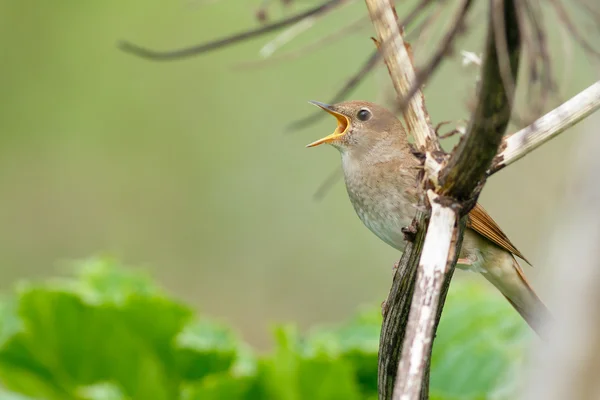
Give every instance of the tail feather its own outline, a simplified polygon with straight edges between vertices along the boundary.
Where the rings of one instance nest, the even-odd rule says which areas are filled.
[[[545,324],[550,318],[550,313],[548,309],[535,292],[527,280],[520,266],[515,258],[511,254],[509,260],[508,256],[500,269],[488,270],[483,275],[498,289],[528,324],[539,336],[543,336],[543,328]]]
[[[508,297],[505,294],[504,296],[508,301],[515,309],[527,323],[540,337],[544,337],[544,333],[543,329],[545,321],[546,321],[549,314],[549,310],[547,308],[539,298],[537,298],[538,302],[539,302],[536,307],[536,311],[532,313],[531,307],[522,307],[515,303]]]

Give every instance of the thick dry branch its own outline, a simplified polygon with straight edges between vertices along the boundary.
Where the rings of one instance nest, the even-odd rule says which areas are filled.
[[[378,373],[378,383],[379,399],[391,399],[397,375],[402,346],[405,339],[405,333],[415,287],[416,273],[425,238],[427,221],[425,213],[419,212],[415,218],[416,226],[420,227],[417,232],[414,241],[408,242],[398,266],[389,295],[384,305],[383,320],[379,348]],[[438,304],[435,330],[439,321],[454,269],[452,268],[447,273],[442,287]],[[429,378],[429,365],[426,366],[422,382],[421,393],[421,400],[428,400]],[[462,234],[457,236],[456,248],[460,248],[462,241]],[[462,218],[459,230],[464,230],[466,223],[466,218]],[[431,352],[431,345],[428,351]]]
[[[537,120],[529,126],[505,138],[501,147],[502,151],[495,157],[486,175],[491,175],[518,160],[535,149],[585,118],[600,108],[600,81],[598,81],[563,104]]]
[[[365,0],[378,38],[378,42],[395,89],[400,99],[404,99],[417,79],[412,60],[412,56],[409,45],[405,43],[399,26],[396,12],[390,0]],[[423,94],[419,88],[404,109],[404,118],[409,131],[413,136],[417,145],[421,151],[440,151],[441,148],[432,126],[425,106]],[[430,1],[420,1],[423,6],[427,5]]]
[[[453,197],[440,196],[429,189],[428,194],[432,208],[432,215],[423,245],[421,232],[404,255],[386,304],[379,359],[379,398],[388,400],[393,386],[393,399],[415,400],[428,398],[428,374],[431,350],[445,295],[455,264],[463,232],[456,227],[460,212],[464,213],[476,203],[470,200],[477,197],[485,178],[485,173],[497,151],[510,117],[513,90],[506,87],[515,82],[520,52],[521,41],[515,7],[512,1],[492,1],[486,46],[486,52],[476,112],[464,140],[455,150],[446,169],[440,172],[439,160],[435,159],[429,140],[438,145],[437,138],[430,139],[426,134],[414,137],[425,142],[417,142],[426,153],[425,164],[426,181],[446,183],[435,190],[449,192]],[[389,1],[366,0],[372,15],[380,14],[382,18],[372,18],[382,43],[389,43],[383,54],[395,87],[401,98],[411,86],[402,86],[407,82],[406,73],[399,65],[412,68],[409,51],[404,44],[398,27],[394,27],[395,13]],[[429,126],[426,110],[419,107],[412,117],[423,118],[421,124]],[[463,174],[463,169],[471,181],[464,182],[452,175],[447,180],[448,172]],[[419,260],[413,295],[410,284]],[[395,377],[393,367],[398,357],[400,359]],[[408,294],[397,293],[402,289],[408,289]],[[413,107],[423,105],[413,100]],[[414,98],[422,100],[421,92]],[[469,3],[463,1],[462,6],[467,7]],[[492,117],[492,124],[485,122]]]
[[[497,152],[510,117],[514,91],[508,87],[516,82],[521,46],[521,37],[515,7],[512,1],[491,0],[489,15],[486,49],[482,70],[482,76],[479,90],[477,107],[472,117],[466,133],[451,156],[446,167],[441,172],[439,181],[442,188],[442,193],[457,199],[466,200],[471,199],[477,187],[481,187],[485,174]],[[502,29],[497,35],[499,20]]]
[[[419,263],[413,299],[411,306],[397,375],[393,393],[393,400],[412,400],[420,397],[423,378],[428,365],[434,336],[434,332],[442,288],[445,281],[450,279],[455,265],[456,243],[459,236],[457,227],[458,215],[450,203],[443,202],[433,191],[429,191],[428,196],[431,203],[432,212]]]
[[[417,267],[421,253],[427,225],[425,212],[419,212],[415,218],[414,225],[419,227],[414,241],[408,242],[398,265],[388,297],[384,303],[383,322],[380,336],[378,366],[378,383],[379,399],[391,399],[398,369],[398,364],[405,335],[405,329],[409,315],[411,301],[413,296]],[[428,381],[423,385],[427,387]]]
[[[274,23],[262,26],[258,28],[244,31],[221,39],[186,48],[168,51],[158,51],[146,48],[127,41],[123,41],[118,44],[119,48],[124,51],[140,57],[154,61],[170,61],[195,56],[219,49],[247,40],[267,34],[297,23],[307,18],[316,16],[328,12],[347,1],[348,0],[329,0],[306,11]]]

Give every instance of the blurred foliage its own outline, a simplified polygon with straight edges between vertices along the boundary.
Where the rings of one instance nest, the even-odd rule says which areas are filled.
[[[189,307],[168,296],[146,276],[122,267],[112,259],[86,260],[77,265],[75,278],[20,284],[15,296],[5,299],[0,306],[0,380],[7,391],[0,392],[0,400],[33,399],[119,400],[124,399],[284,399],[377,399],[377,353],[381,317],[379,307],[368,308],[342,326],[317,328],[302,335],[291,324],[274,327],[275,346],[269,353],[256,354],[227,327],[202,315],[195,316]],[[523,360],[523,347],[527,342],[528,330],[518,316],[501,301],[487,296],[485,290],[471,283],[455,282],[450,292],[435,344],[432,363],[431,392],[434,399],[491,399],[510,398],[515,390],[515,374]]]
[[[381,302],[389,286],[391,266],[400,254],[363,227],[354,212],[341,179],[321,202],[313,201],[313,194],[328,174],[340,167],[339,156],[335,148],[307,149],[303,146],[333,131],[336,122],[326,116],[316,125],[292,134],[287,128],[292,121],[318,110],[306,100],[328,101],[373,51],[373,30],[363,1],[349,1],[265,59],[260,50],[277,38],[281,31],[202,56],[169,63],[152,63],[118,51],[117,42],[124,39],[159,50],[182,48],[259,26],[255,12],[265,1],[197,0],[129,0],[79,1],[0,0],[0,46],[2,53],[0,95],[0,290],[8,290],[17,280],[59,275],[61,262],[104,251],[129,264],[143,265],[161,285],[196,309],[223,319],[256,348],[267,349],[273,342],[264,328],[270,321],[293,321],[301,328],[349,319],[358,304]],[[564,190],[566,152],[577,137],[578,126],[489,180],[480,200],[511,240],[536,265],[543,265],[547,233]],[[485,24],[481,23],[488,2],[476,2],[480,10],[468,27],[470,31],[424,89],[432,122],[453,121],[443,132],[469,116],[477,69],[462,66],[460,50],[480,52]],[[544,14],[554,71],[560,80],[563,101],[589,84],[598,70],[575,44],[567,55],[561,46],[567,41],[552,12]],[[347,99],[363,99],[389,105],[394,93],[384,64]],[[413,41],[416,62],[421,66],[435,50],[448,22],[444,13],[424,40]],[[285,6],[272,1],[268,17],[272,23],[315,6],[321,0],[303,0]],[[363,17],[363,24],[295,59],[296,51]],[[537,276],[552,273],[543,267],[525,271],[537,289]],[[399,15],[406,15],[418,0],[396,2]],[[582,28],[584,19],[573,19]]]
[[[263,330],[267,320],[286,320],[303,327],[345,318],[360,303],[379,301],[390,281],[389,267],[399,255],[360,225],[339,182],[320,204],[310,199],[325,174],[340,166],[334,150],[306,151],[303,145],[331,131],[334,122],[326,119],[302,132],[286,135],[288,123],[313,111],[306,99],[328,100],[373,49],[370,23],[299,58],[252,67],[243,62],[264,60],[259,54],[261,47],[277,37],[278,32],[207,56],[174,63],[151,63],[118,52],[116,42],[123,38],[161,50],[182,47],[257,26],[254,10],[264,2],[133,0],[40,2],[23,0],[0,2],[0,46],[4,51],[0,88],[0,265],[0,289],[7,289],[16,279],[57,275],[55,260],[72,259],[102,249],[130,262],[147,264],[153,279],[134,273],[111,260],[97,259],[79,264],[76,278],[21,284],[16,293],[0,302],[0,399],[296,399],[375,398],[376,360],[380,321],[379,307],[362,312],[344,325],[302,332],[295,326],[280,326],[273,329],[274,348],[267,354],[255,349],[266,346]],[[455,279],[435,343],[431,386],[433,399],[510,399],[522,359],[527,329],[500,295]],[[481,200],[513,240],[529,256],[544,240],[544,218],[554,217],[553,204],[563,192],[565,150],[576,136],[564,134],[489,182]],[[468,118],[467,100],[473,87],[473,71],[462,67],[458,50],[424,89],[433,122]],[[277,52],[288,55],[365,14],[364,2],[350,2]],[[557,75],[565,72],[563,100],[587,85],[596,70],[576,46],[568,56],[552,59]],[[351,97],[386,103],[391,89],[385,67],[380,67]],[[269,17],[274,21],[317,4],[312,0],[274,9]],[[427,42],[415,43],[416,59],[420,62],[434,49],[441,30],[436,27]],[[483,24],[476,24],[459,49],[478,51]],[[561,29],[552,29],[547,36],[555,55],[560,56]],[[153,278],[187,301],[183,304],[164,293]],[[191,311],[201,306],[207,314],[221,316],[227,325]],[[240,340],[234,331],[241,331],[254,348]],[[411,7],[408,2],[397,5],[400,14]]]

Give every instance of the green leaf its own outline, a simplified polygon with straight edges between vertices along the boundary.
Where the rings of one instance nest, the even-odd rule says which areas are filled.
[[[75,263],[72,267],[77,279],[66,279],[54,280],[57,286],[67,288],[76,293],[88,304],[95,305],[109,305],[120,306],[125,304],[131,297],[142,298],[166,297],[165,293],[154,283],[150,277],[140,271],[134,271],[123,266],[113,259],[108,257],[97,257]]]
[[[38,400],[31,397],[25,396],[17,393],[11,392],[6,391],[2,389],[0,389],[0,400]]]
[[[311,344],[306,351],[319,351],[325,351],[348,362],[354,372],[354,379],[359,385],[363,398],[377,395],[377,361],[380,331],[382,319],[380,307],[375,307],[363,311],[346,324],[336,329],[319,329],[314,331],[307,341]]]
[[[456,398],[470,400],[496,398],[514,398],[515,392],[505,390],[512,372],[523,363],[526,346],[529,342],[531,335],[527,326],[504,298],[483,285],[457,280],[452,283],[432,352],[431,387],[432,397],[447,400]]]
[[[259,398],[288,400],[305,399],[323,400],[350,399],[362,399],[353,366],[337,352],[320,345],[312,346],[306,343],[301,343],[296,331],[293,327],[286,327],[278,327],[275,331],[276,349],[272,358],[261,360],[259,367],[259,387],[258,392],[263,396]]]
[[[171,299],[146,276],[124,269],[111,259],[91,259],[83,263],[77,272],[77,279],[52,280],[38,285],[21,285],[16,299],[0,300],[0,380],[7,388],[36,399],[67,400],[207,399],[250,400],[258,399],[294,400],[377,399],[377,356],[381,318],[379,306],[365,310],[347,323],[335,328],[317,328],[303,339],[291,325],[275,328],[275,349],[257,360],[251,350],[227,327],[203,317],[193,319],[190,309]],[[519,385],[519,369],[523,362],[524,349],[531,336],[527,327],[502,297],[475,283],[455,280],[452,285],[433,350],[430,393],[432,399],[443,400],[513,399]],[[0,400],[14,400],[9,392],[0,392]]]
[[[362,399],[361,392],[355,377],[355,372],[351,363],[339,357],[333,358],[326,355],[322,355],[306,359],[303,359],[299,365],[298,378],[299,399],[343,400]]]
[[[2,346],[8,339],[21,330],[22,326],[21,322],[18,316],[18,306],[14,299],[10,298],[2,298],[0,301],[0,346]]]
[[[225,399],[229,400],[256,399],[262,397],[248,397],[249,390],[254,382],[254,379],[250,377],[237,377],[231,374],[225,373],[207,376],[199,382],[185,386],[181,398],[183,400],[220,400]]]
[[[300,398],[297,386],[297,378],[300,359],[298,337],[296,330],[290,326],[281,326],[275,328],[274,332],[275,340],[275,350],[271,358],[267,358],[260,361],[258,369],[260,392],[264,393],[264,399],[296,400]]]
[[[239,344],[237,339],[230,329],[218,324],[203,319],[187,326],[176,338],[177,354],[177,360],[180,377],[186,380],[198,380],[210,374],[214,374],[223,372],[231,368],[238,353]]]
[[[175,338],[192,315],[189,309],[169,299],[133,275],[115,271],[114,265],[86,264],[79,281],[56,281],[39,286],[25,285],[21,288],[18,298],[22,329],[6,341],[0,348],[0,377],[7,387],[27,395],[59,399],[82,398],[77,388],[107,381],[115,382],[131,399],[174,399],[179,391],[180,377],[178,376],[174,345]]]
[[[92,385],[79,388],[78,392],[81,396],[87,400],[129,400],[116,385],[109,383],[100,383],[98,384]]]

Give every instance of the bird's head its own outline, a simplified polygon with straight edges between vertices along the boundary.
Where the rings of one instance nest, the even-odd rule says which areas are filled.
[[[383,107],[376,104],[364,101],[349,101],[330,105],[314,101],[311,102],[336,118],[337,126],[333,133],[325,137],[307,145],[307,147],[313,147],[325,143],[329,144],[337,148],[342,153],[358,152],[363,153],[372,153],[374,149],[384,151],[384,148],[390,146],[406,145],[407,141],[403,126],[393,113]]]

